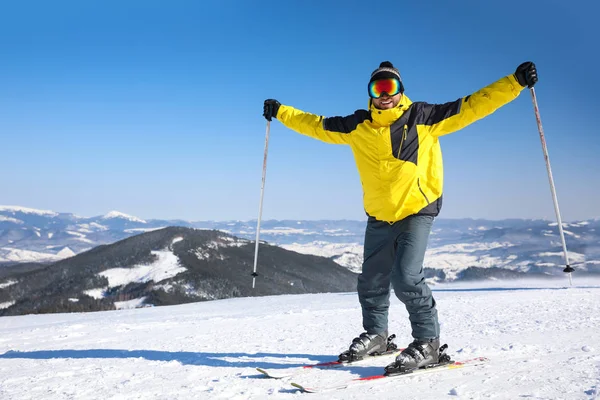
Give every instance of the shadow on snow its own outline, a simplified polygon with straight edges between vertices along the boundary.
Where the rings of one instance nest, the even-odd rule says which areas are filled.
[[[308,364],[330,361],[338,357],[331,355],[294,354],[268,353],[217,353],[195,352],[176,352],[149,350],[92,349],[84,350],[66,350],[45,350],[22,352],[12,350],[0,355],[0,359],[28,359],[35,360],[68,359],[142,359],[150,361],[168,362],[173,361],[186,365],[208,366],[215,367],[236,367],[240,368],[253,367],[283,369],[301,366]],[[290,359],[303,359],[295,361]],[[278,358],[282,362],[276,362]]]
[[[600,289],[600,286],[578,286],[568,287],[563,287],[484,287],[462,288],[439,288],[431,287],[432,292],[475,292],[498,291],[526,291],[549,290],[558,290],[581,289]]]

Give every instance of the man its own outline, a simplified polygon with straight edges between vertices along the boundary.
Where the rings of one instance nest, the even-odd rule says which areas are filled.
[[[529,61],[519,65],[515,72],[470,95],[445,104],[413,103],[404,93],[404,87],[399,71],[386,60],[370,76],[368,91],[370,97],[368,110],[358,110],[349,116],[328,118],[304,112],[270,99],[264,102],[263,116],[270,121],[273,116],[290,129],[328,143],[349,145],[353,152],[364,192],[364,207],[368,217],[364,245],[364,259],[357,287],[362,313],[364,332],[354,339],[348,350],[340,355],[340,360],[356,360],[370,354],[386,351],[387,344],[390,284],[400,301],[404,303],[409,314],[414,341],[385,369],[389,372],[406,371],[436,363],[440,355],[440,331],[435,301],[424,277],[423,262],[428,239],[434,218],[439,214],[442,205],[443,169],[439,137],[458,130],[488,115],[517,97],[525,86],[532,87],[538,80],[535,64]]]

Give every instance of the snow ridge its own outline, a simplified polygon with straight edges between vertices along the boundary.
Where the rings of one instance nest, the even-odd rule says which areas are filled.
[[[6,217],[2,215],[0,215],[0,222],[9,222],[17,224],[23,224],[24,222],[20,220],[14,218],[8,217]]]
[[[49,216],[56,216],[59,214],[57,213],[52,211],[46,210],[41,210],[23,207],[17,206],[0,206],[0,212],[4,211],[5,212],[10,212],[14,213],[18,212],[28,214],[42,215]]]
[[[125,219],[134,222],[142,223],[146,224],[147,222],[146,221],[136,217],[117,211],[111,211],[103,216],[102,219]]]

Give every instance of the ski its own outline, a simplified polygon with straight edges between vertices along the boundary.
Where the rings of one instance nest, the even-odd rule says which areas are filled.
[[[380,381],[381,383],[392,379],[415,376],[430,373],[463,368],[481,365],[489,362],[489,359],[484,357],[478,357],[472,359],[461,361],[451,361],[446,363],[433,365],[428,367],[407,372],[387,375],[383,374],[374,375],[363,377],[350,379],[346,381],[320,387],[311,387],[292,382],[291,385],[306,393],[317,393],[335,390],[343,389],[363,383]]]
[[[255,369],[267,377],[275,379],[281,379],[286,378],[315,369],[321,369],[341,367],[348,365],[352,365],[366,361],[378,358],[392,355],[397,356],[403,349],[396,349],[396,350],[368,356],[362,359],[354,361],[343,362],[338,360],[325,362],[314,364],[309,364],[301,366],[282,369],[268,369],[258,367]]]
[[[388,339],[388,346],[386,351],[384,352],[373,354],[358,360],[352,361],[345,361],[335,360],[314,364],[308,364],[296,367],[277,369],[269,369],[257,367],[256,370],[269,378],[278,379],[282,379],[294,376],[295,375],[315,369],[321,369],[341,367],[347,365],[351,365],[378,358],[392,355],[396,356],[404,349],[400,349],[392,342],[396,335],[391,335]]]

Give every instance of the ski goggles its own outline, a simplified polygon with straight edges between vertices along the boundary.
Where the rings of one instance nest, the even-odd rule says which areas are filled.
[[[381,79],[370,82],[368,86],[369,96],[372,98],[380,98],[384,93],[389,96],[393,96],[401,92],[402,88],[401,84],[399,80],[394,78],[388,79]]]

